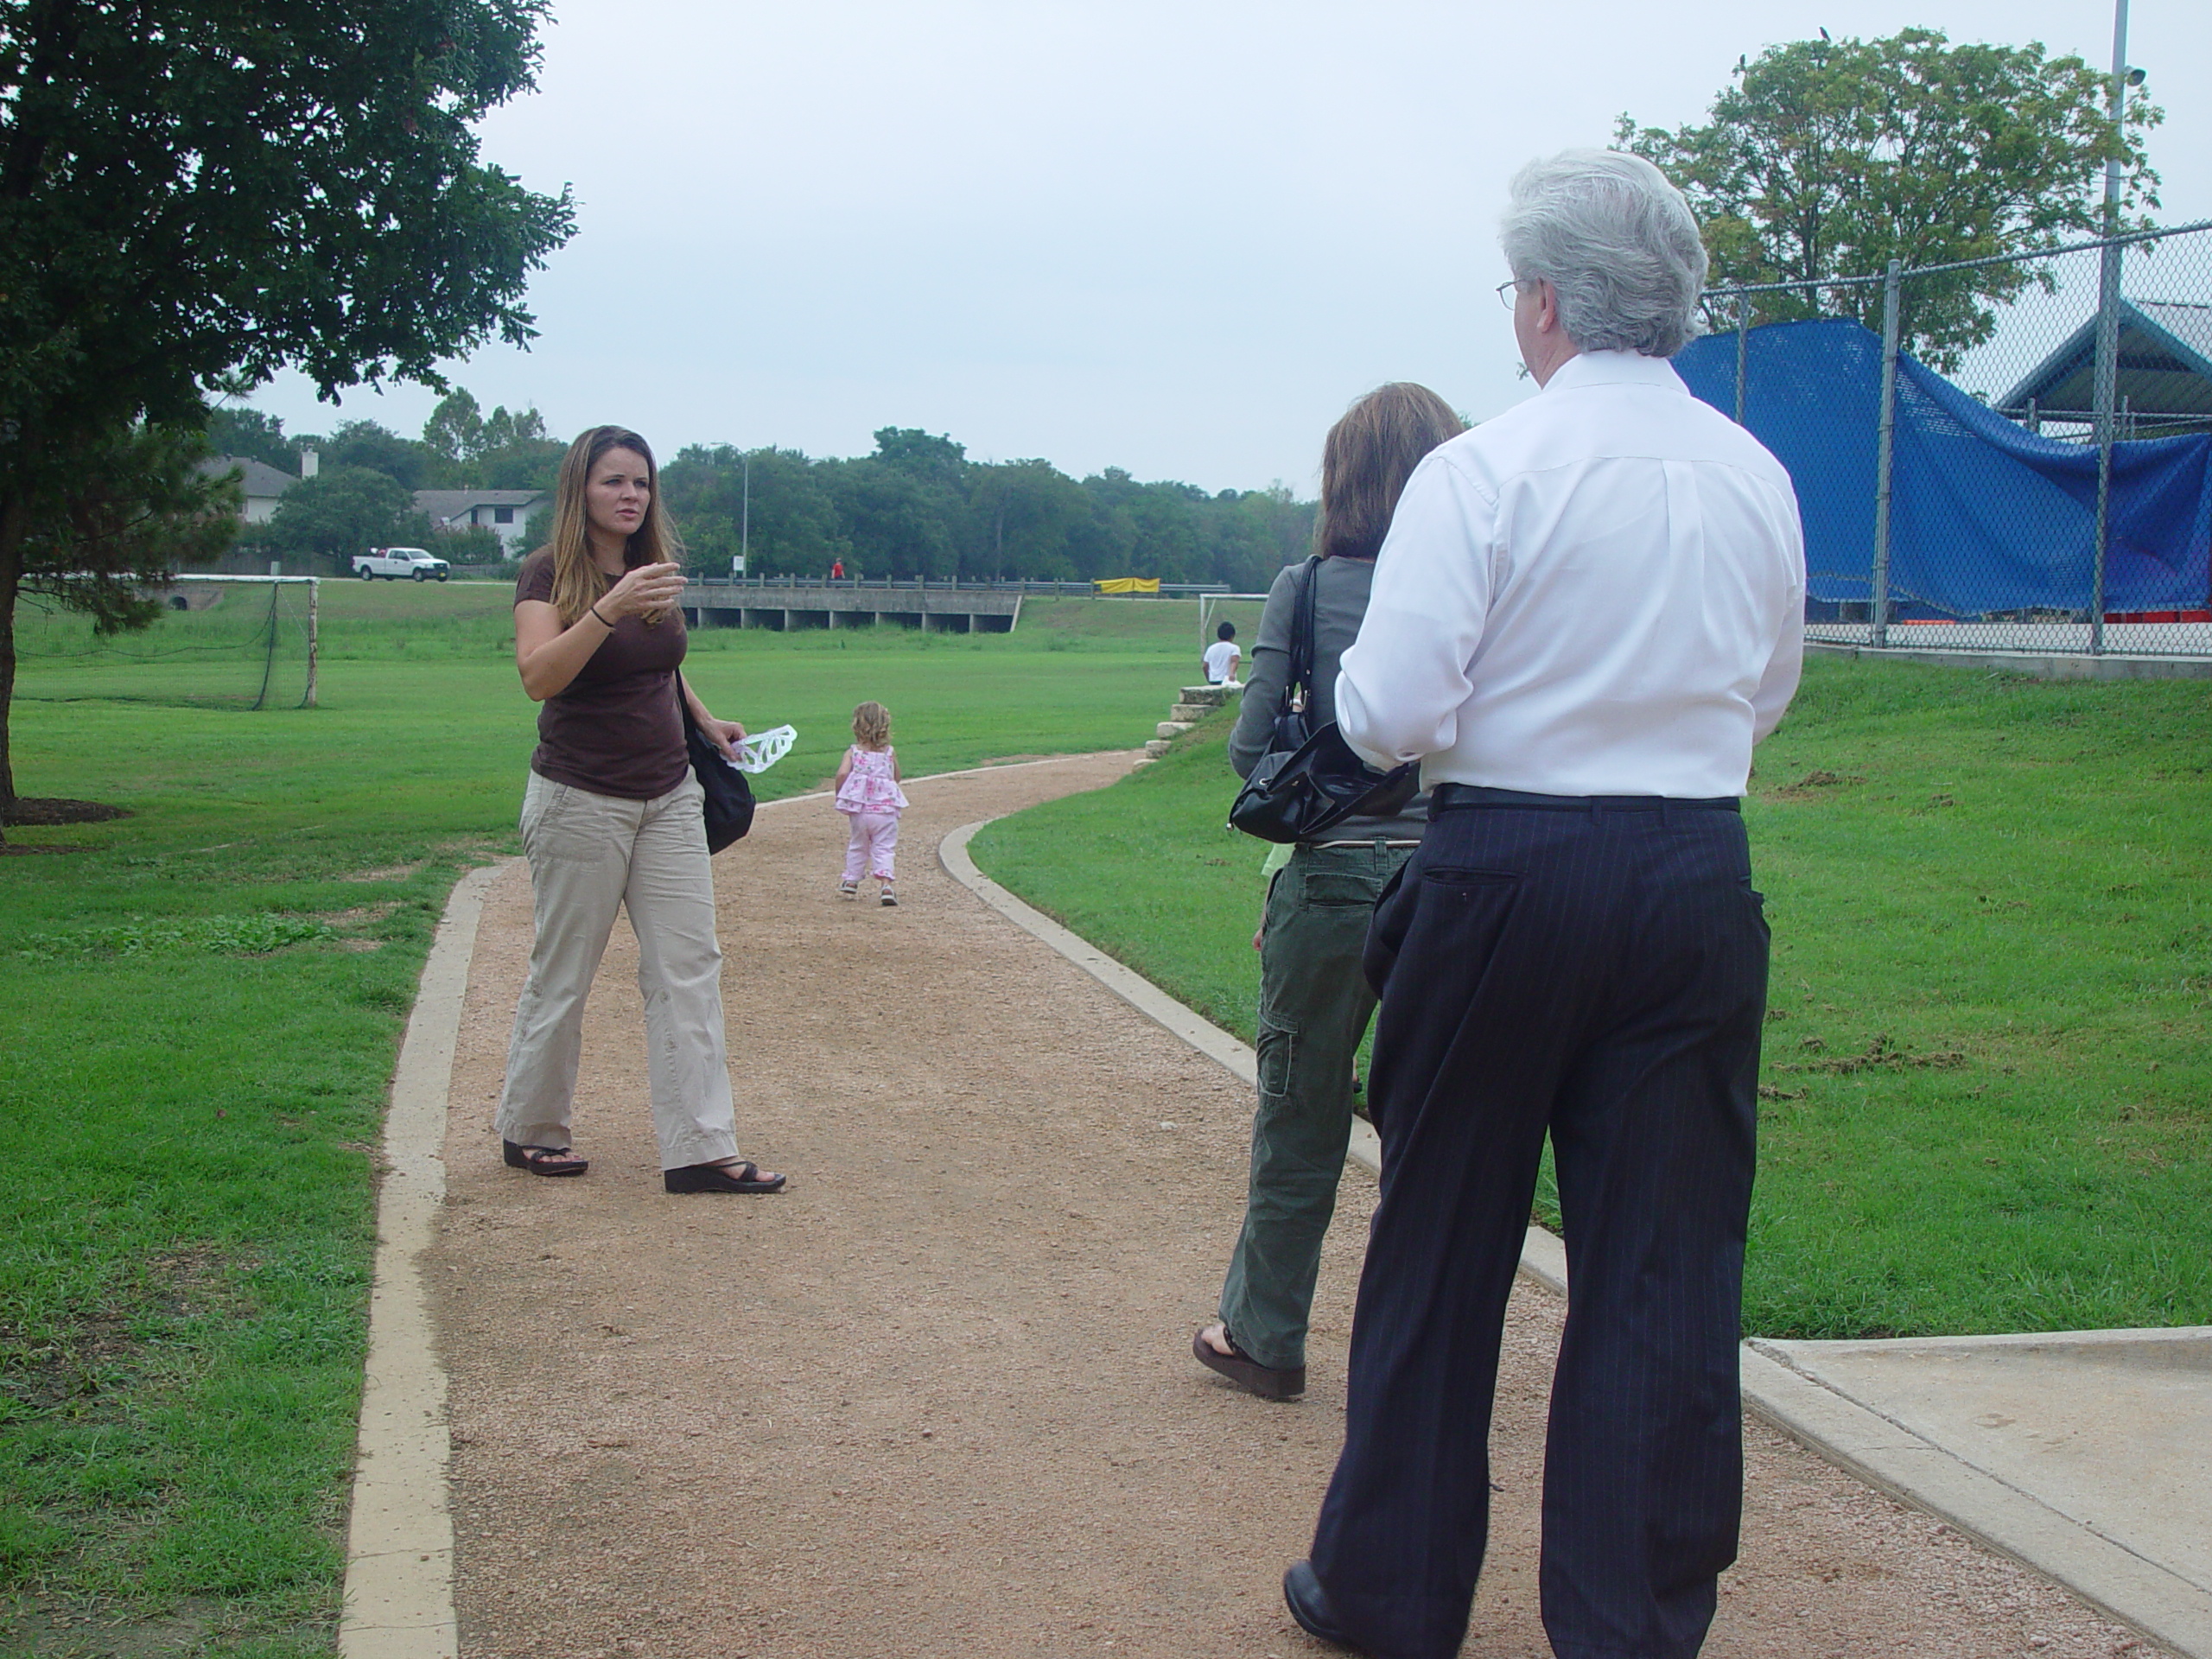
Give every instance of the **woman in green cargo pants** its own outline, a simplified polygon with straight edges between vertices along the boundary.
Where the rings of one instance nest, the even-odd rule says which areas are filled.
[[[1418,843],[1427,814],[1425,793],[1388,819],[1351,818],[1318,842],[1299,842],[1269,885],[1261,938],[1262,984],[1258,1014],[1258,1088],[1247,1208],[1215,1320],[1193,1337],[1192,1353],[1202,1363],[1265,1399],[1288,1400],[1304,1392],[1306,1338],[1322,1240],[1332,1217],[1351,1127],[1354,1058],[1376,1004],[1360,966],[1370,913],[1385,885]],[[1313,563],[1286,567],[1273,584],[1260,625],[1230,757],[1239,776],[1248,775],[1266,752],[1287,692],[1292,629],[1301,587],[1312,582],[1314,644],[1313,724],[1332,721],[1338,656],[1357,637],[1378,553],[1404,482],[1427,452],[1465,429],[1452,409],[1425,386],[1394,382],[1357,400],[1327,435]]]

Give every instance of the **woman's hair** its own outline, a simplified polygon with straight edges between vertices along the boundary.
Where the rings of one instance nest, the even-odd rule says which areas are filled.
[[[1217,639],[1220,641],[1232,641],[1236,637],[1236,631],[1233,623],[1224,620],[1218,626],[1217,631]]]
[[[1415,467],[1433,448],[1466,430],[1464,422],[1437,393],[1415,383],[1389,383],[1357,400],[1331,429],[1325,442],[1320,499],[1314,526],[1313,550],[1324,558],[1340,556],[1371,561],[1379,551],[1400,495]]]
[[[596,463],[614,448],[630,449],[646,461],[650,492],[644,516],[628,538],[625,562],[632,566],[678,561],[683,543],[660,504],[657,464],[646,442],[633,431],[611,425],[589,429],[575,439],[562,461],[557,478],[554,522],[550,543],[554,570],[551,600],[564,626],[572,626],[613,585],[592,558],[588,538],[588,487]]]
[[[853,717],[853,730],[855,740],[863,747],[871,749],[881,749],[888,745],[891,734],[891,718],[888,711],[881,703],[867,700],[855,707]]]
[[[1701,329],[1697,308],[1709,264],[1695,220],[1684,197],[1652,163],[1637,156],[1611,150],[1573,149],[1527,164],[1513,179],[1501,229],[1502,247],[1516,282],[1549,281],[1556,295],[1560,326],[1580,351],[1630,351],[1659,359],[1674,356]]]

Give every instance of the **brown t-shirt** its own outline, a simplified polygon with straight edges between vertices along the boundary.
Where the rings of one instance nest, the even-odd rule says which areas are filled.
[[[552,781],[605,796],[641,800],[654,798],[677,789],[689,772],[689,759],[676,686],[676,671],[686,655],[686,632],[681,612],[673,609],[652,626],[636,616],[623,615],[568,687],[543,702],[538,721],[540,743],[531,758],[531,770]],[[542,548],[524,559],[518,581],[515,600],[551,602],[554,575],[551,550]],[[603,633],[598,623],[587,620],[585,626]]]

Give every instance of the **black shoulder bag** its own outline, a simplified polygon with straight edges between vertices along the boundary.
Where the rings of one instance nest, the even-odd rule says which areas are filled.
[[[728,762],[720,748],[697,726],[680,675],[677,677],[677,692],[684,728],[687,750],[692,770],[702,787],[706,842],[711,856],[747,835],[754,815],[754,799],[746,774]]]
[[[1343,739],[1335,723],[1313,725],[1313,677],[1316,660],[1314,588],[1321,559],[1317,556],[1307,560],[1293,618],[1289,671],[1269,750],[1256,764],[1230,810],[1230,826],[1266,841],[1287,843],[1314,839],[1345,819],[1357,816],[1386,816],[1403,806],[1419,790],[1418,764],[1407,763],[1383,773],[1369,767]]]

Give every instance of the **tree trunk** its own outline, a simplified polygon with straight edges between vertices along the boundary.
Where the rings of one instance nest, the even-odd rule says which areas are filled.
[[[16,664],[15,619],[22,578],[22,513],[19,497],[11,496],[0,503],[0,827],[16,799],[11,760],[10,726]],[[0,828],[0,844],[4,844],[4,827]]]

